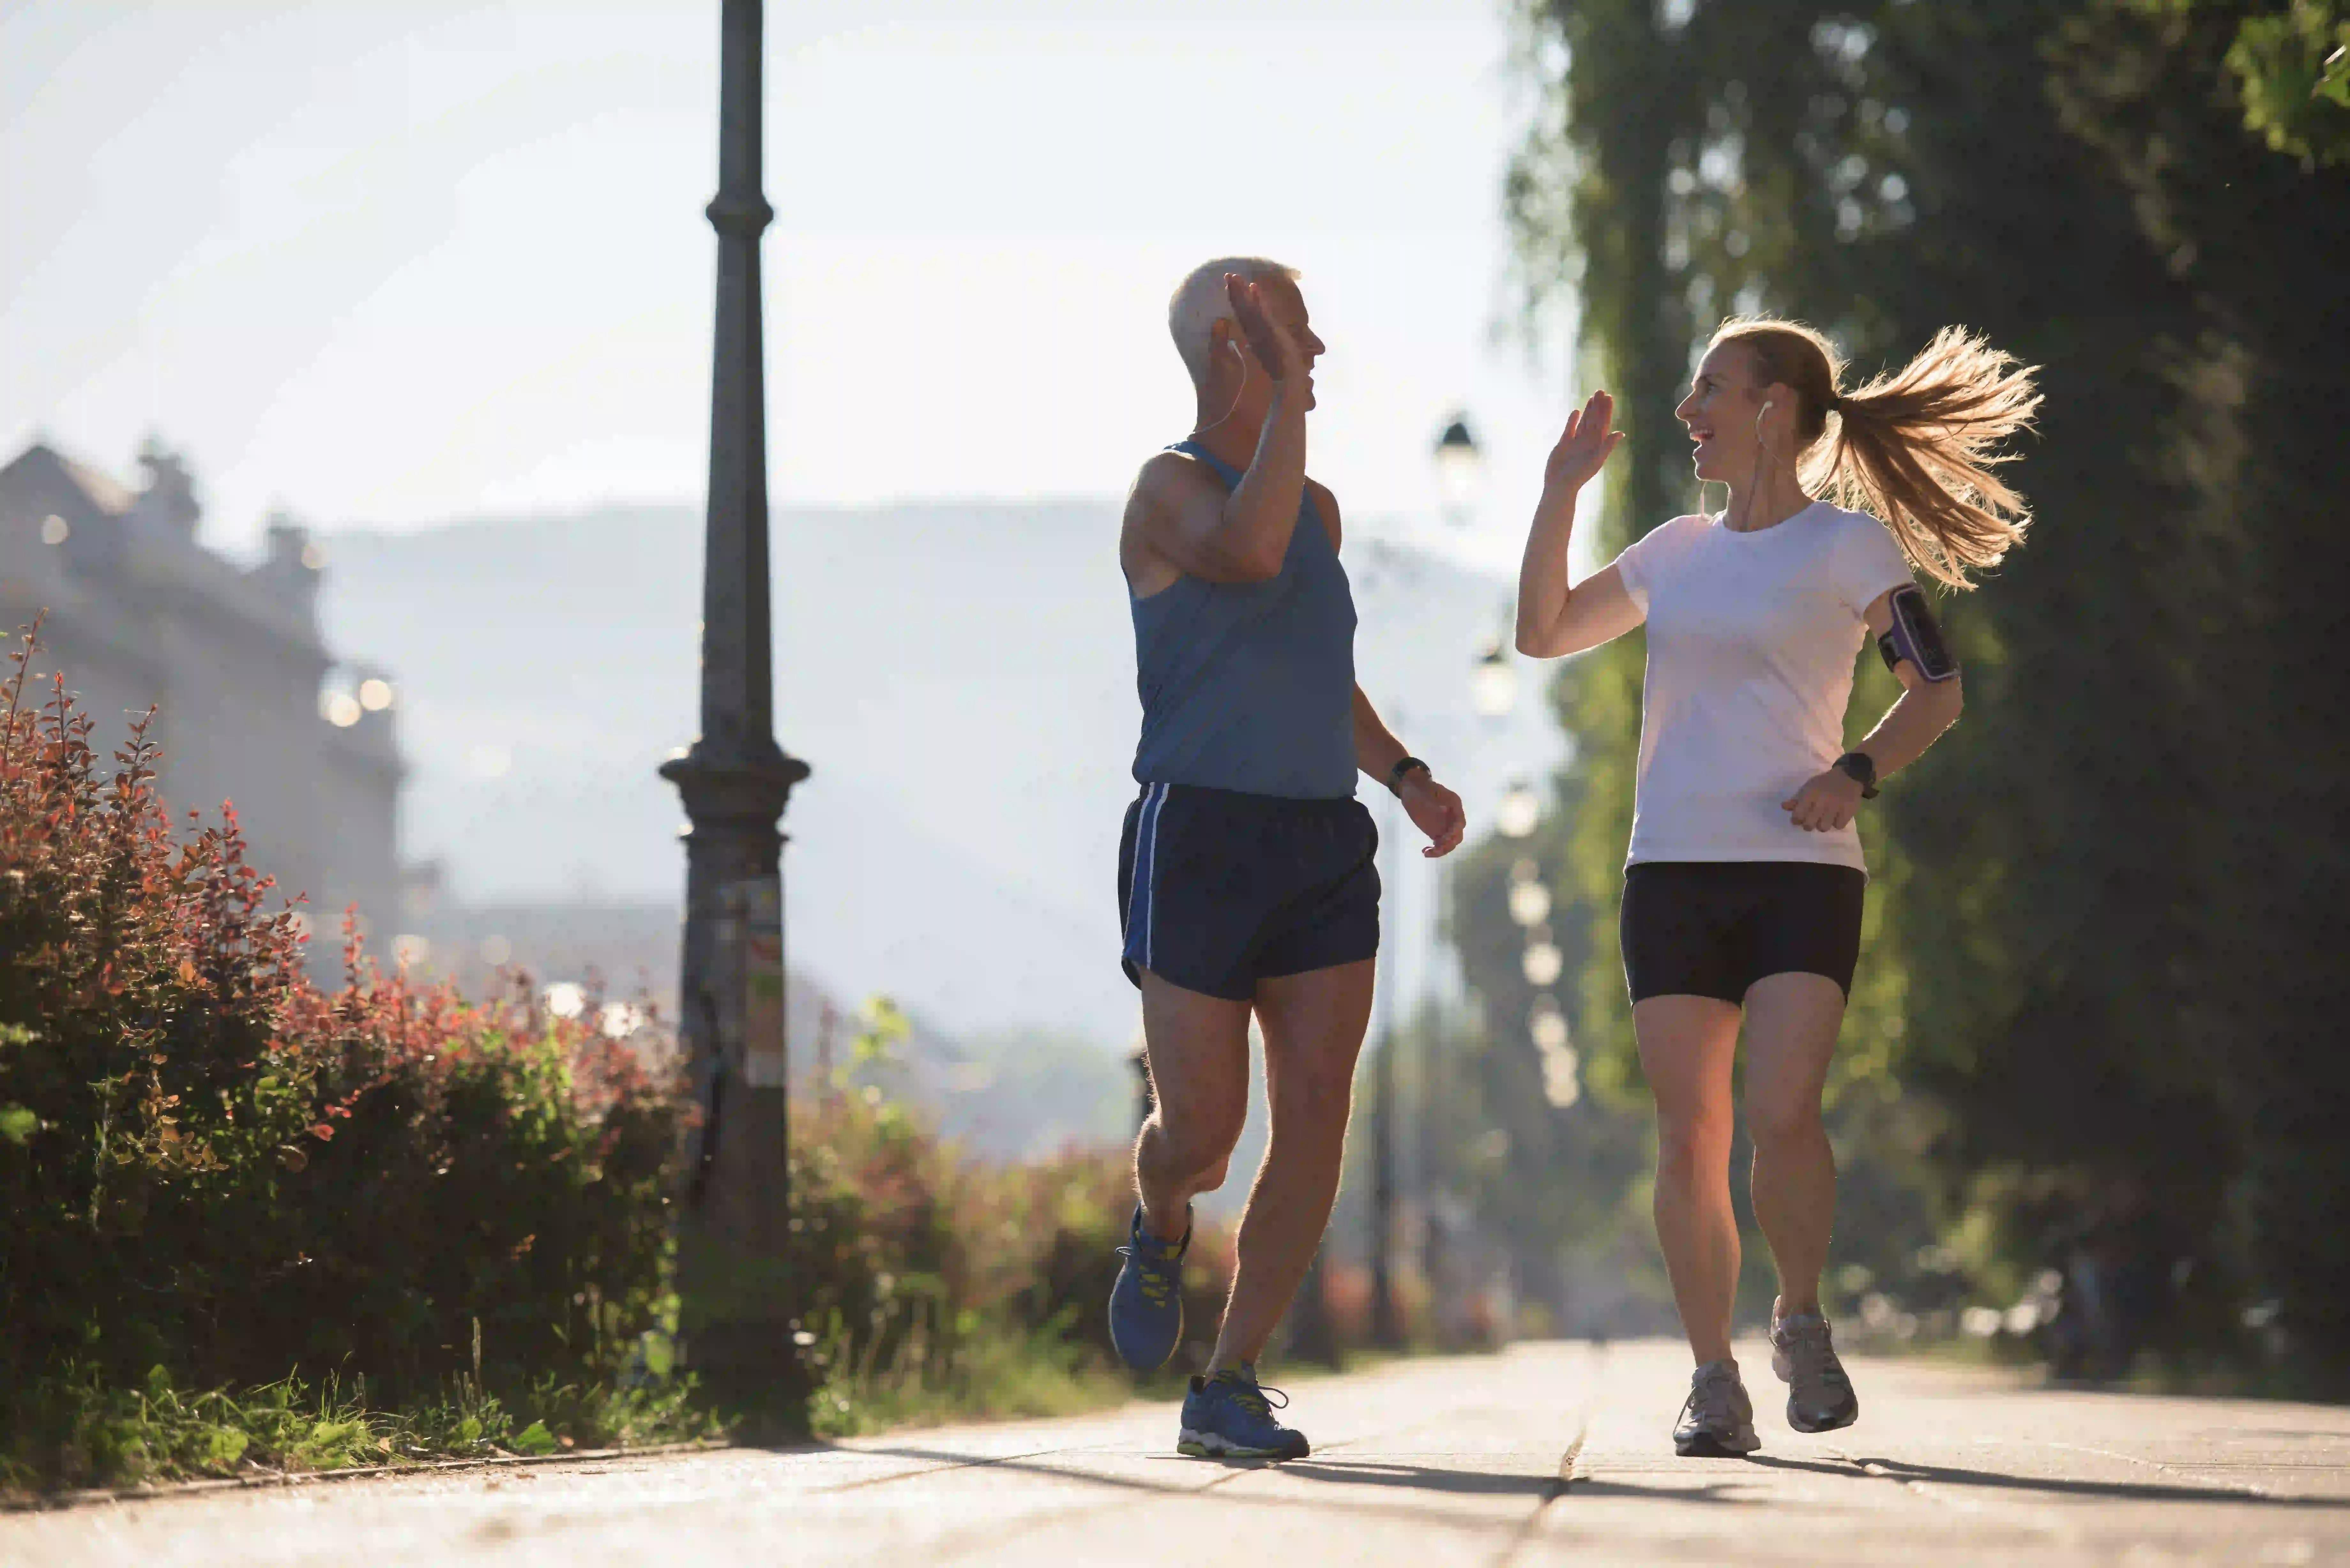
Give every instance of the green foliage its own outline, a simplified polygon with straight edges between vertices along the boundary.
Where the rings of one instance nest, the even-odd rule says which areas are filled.
[[[2276,151],[2327,165],[2350,161],[2350,9],[2335,0],[2292,0],[2279,11],[2243,17],[2225,57],[2242,99],[2246,124]]]
[[[692,1404],[687,1386],[621,1388],[559,1384],[547,1377],[516,1392],[514,1409],[460,1374],[400,1408],[371,1406],[365,1380],[286,1378],[244,1390],[191,1391],[159,1365],[143,1377],[118,1384],[78,1366],[46,1376],[0,1402],[0,1492],[172,1481],[274,1471],[308,1471],[652,1445],[719,1437],[713,1419]]]
[[[141,724],[107,773],[61,683],[36,713],[20,686],[31,635],[0,695],[0,1206],[11,1218],[0,1235],[0,1388],[21,1391],[68,1382],[104,1426],[125,1388],[153,1408],[151,1367],[180,1387],[249,1386],[361,1374],[393,1405],[426,1396],[462,1367],[481,1386],[516,1392],[546,1376],[591,1384],[620,1374],[663,1306],[667,1208],[681,1104],[620,1043],[523,1006],[477,1006],[377,973],[349,940],[343,989],[324,993],[306,979],[293,911],[265,909],[271,883],[245,863],[234,816],[179,841],[151,787],[155,752]]]
[[[794,1109],[790,1270],[803,1348],[818,1384],[809,1417],[819,1435],[837,1435],[918,1418],[1055,1414],[1126,1397],[1132,1381],[1116,1371],[1106,1314],[1115,1248],[1123,1242],[1133,1200],[1129,1161],[1123,1148],[1071,1148],[1045,1159],[1005,1167],[972,1160],[909,1109],[871,1085],[853,1088],[845,1071],[834,1090]],[[1203,1224],[1189,1253],[1183,1283],[1188,1323],[1215,1323],[1232,1270],[1228,1241]],[[868,1027],[868,1070],[887,1061],[889,1031]],[[1194,1344],[1179,1352],[1179,1363],[1202,1362],[1207,1346]],[[868,1007],[868,1023],[889,1012]]]
[[[1436,1187],[1460,1199],[1507,1244],[1530,1297],[1566,1307],[1565,1331],[1617,1334],[1652,1331],[1668,1319],[1618,1317],[1617,1284],[1628,1261],[1640,1257],[1647,1218],[1630,1196],[1648,1165],[1649,1116],[1644,1097],[1626,1079],[1630,1034],[1618,971],[1612,995],[1577,996],[1613,959],[1593,955],[1600,940],[1614,953],[1614,929],[1591,917],[1621,861],[1622,846],[1588,845],[1601,813],[1575,793],[1594,775],[1578,766],[1560,783],[1566,798],[1526,840],[1492,838],[1465,849],[1452,877],[1447,921],[1477,1006],[1465,1020],[1432,1013],[1412,1021],[1413,1059],[1426,1063],[1414,1101],[1435,1124],[1416,1135]],[[1527,935],[1509,918],[1508,889],[1522,862],[1530,862],[1555,896],[1548,933],[1566,956],[1563,1000],[1584,1091],[1571,1106],[1553,1105],[1530,1027],[1543,992],[1527,981],[1521,964]],[[1651,1306],[1667,1299],[1659,1289],[1635,1290]],[[1571,666],[1577,677],[1596,667],[1587,659]],[[1594,1307],[1595,1291],[1609,1300]]]
[[[2327,743],[2347,716],[2324,639],[2346,547],[2330,503],[2348,477],[2332,408],[2350,337],[2340,257],[2350,254],[2350,191],[2340,170],[2275,155],[2245,131],[2234,73],[2318,10],[2189,0],[1988,0],[1983,5],[1752,7],[1700,0],[1676,26],[1656,7],[1622,3],[1529,5],[1522,26],[1546,101],[1513,190],[1530,282],[1571,275],[1554,259],[1581,238],[1588,351],[1619,387],[1641,358],[1679,369],[1718,313],[1754,306],[1809,318],[1833,334],[1864,371],[1898,360],[1954,320],[2041,365],[2049,403],[2019,478],[2040,518],[2024,549],[1948,618],[1968,667],[1969,722],[1891,787],[1868,818],[1872,919],[1846,1037],[1837,1141],[1849,1177],[1888,1182],[1885,1236],[1840,1225],[1839,1256],[1873,1248],[1886,1268],[1928,1254],[1936,1216],[1987,1295],[2054,1264],[2097,1272],[2132,1316],[2120,1338],[2229,1340],[2228,1300],[2274,1296],[2303,1345],[2350,1353],[2350,1197],[2339,1150],[2350,1077],[2330,1042],[2342,1010],[2340,887],[2350,765]],[[1557,875],[1586,890],[1589,955],[1578,1032],[1620,1059],[1626,1051],[1609,934],[1637,691],[1629,652],[1617,669],[1581,659],[1561,673],[1557,699],[1577,747],[1565,791],[1602,826],[1576,825]],[[1606,535],[1610,550],[1679,504],[1640,501],[1653,464],[1686,455],[1637,422]],[[1871,673],[1855,707],[1864,723],[1890,694]]]

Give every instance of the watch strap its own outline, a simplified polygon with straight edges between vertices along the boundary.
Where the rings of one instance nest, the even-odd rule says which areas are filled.
[[[1861,784],[1864,800],[1876,798],[1879,793],[1873,759],[1864,753],[1856,751],[1841,755],[1832,765]]]
[[[1397,762],[1389,770],[1386,782],[1391,793],[1399,793],[1405,776],[1409,771],[1415,768],[1432,775],[1432,771],[1423,760],[1408,754]]]

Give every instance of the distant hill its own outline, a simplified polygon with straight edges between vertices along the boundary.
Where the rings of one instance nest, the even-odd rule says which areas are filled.
[[[951,1036],[1040,1028],[1122,1047],[1135,1033],[1134,993],[1118,971],[1114,858],[1137,723],[1130,626],[1115,555],[1116,508],[1107,503],[965,504],[778,514],[774,522],[777,734],[816,769],[786,814],[787,941],[793,964],[847,999],[884,990]],[[453,895],[471,903],[674,904],[683,877],[676,794],[652,770],[695,731],[702,519],[689,507],[615,507],[571,516],[482,520],[406,533],[331,533],[322,613],[330,644],[396,672],[403,748],[413,768],[403,806],[403,854],[442,860]],[[1363,618],[1357,652],[1367,690],[1407,711],[1402,732],[1481,808],[1510,776],[1546,767],[1559,744],[1533,688],[1506,723],[1466,716],[1471,646],[1496,627],[1507,584],[1358,535],[1346,550]],[[1416,856],[1404,888],[1407,925],[1425,928],[1433,903]]]

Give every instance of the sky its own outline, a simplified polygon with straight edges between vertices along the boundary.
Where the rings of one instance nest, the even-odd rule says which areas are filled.
[[[148,431],[187,453],[207,505],[206,540],[248,550],[275,506],[324,531],[702,497],[705,464],[714,238],[701,211],[715,189],[717,4],[382,0],[0,3],[0,459],[39,436],[126,478]],[[1326,358],[1309,459],[1357,525],[1503,569],[1513,565],[1544,452],[1573,399],[1562,327],[1518,332],[1498,194],[1523,101],[1509,67],[1502,0],[1326,3],[904,4],[797,0],[767,7],[765,185],[778,215],[764,245],[772,493],[784,504],[1121,494],[1142,459],[1191,427],[1191,390],[1165,332],[1165,299],[1186,270],[1215,254],[1263,253],[1299,266]],[[1442,522],[1430,447],[1458,410],[1488,450],[1487,483],[1467,515]]]

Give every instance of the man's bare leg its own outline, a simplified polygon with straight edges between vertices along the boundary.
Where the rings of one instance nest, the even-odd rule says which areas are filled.
[[[1138,1137],[1135,1151],[1136,1179],[1146,1231],[1164,1241],[1180,1240],[1189,1223],[1189,1203],[1195,1195],[1221,1187],[1245,1119],[1249,1084],[1248,1004],[1184,990],[1147,971],[1141,976],[1146,1054],[1151,1075],[1156,1106]]]
[[[1642,1069],[1655,1096],[1659,1146],[1653,1203],[1656,1228],[1684,1330],[1698,1366],[1731,1358],[1731,1326],[1742,1251],[1727,1178],[1733,1122],[1731,1078],[1741,1016],[1737,1007],[1713,998],[1670,994],[1639,1001],[1633,1012]]]
[[[1835,1166],[1822,1120],[1822,1093],[1844,1012],[1844,995],[1834,981],[1816,974],[1791,972],[1763,977],[1748,991],[1746,1002],[1748,1063],[1745,1087],[1745,1117],[1753,1147],[1751,1189],[1756,1218],[1768,1241],[1780,1279],[1779,1314],[1817,1314],[1819,1280],[1826,1261],[1835,1210]]]
[[[1325,1231],[1339,1182],[1356,1063],[1363,1043],[1373,996],[1374,961],[1366,961],[1259,982],[1255,1005],[1264,1033],[1271,1132],[1268,1148],[1253,1185],[1239,1231],[1235,1275],[1210,1371],[1256,1361],[1298,1288]]]

